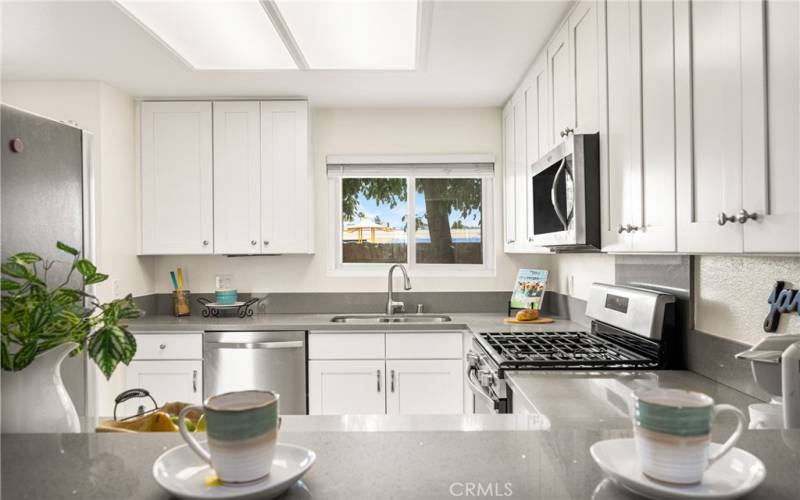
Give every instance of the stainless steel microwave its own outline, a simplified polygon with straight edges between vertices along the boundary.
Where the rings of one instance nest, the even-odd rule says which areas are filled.
[[[568,134],[564,142],[551,150],[542,158],[531,165],[530,174],[532,185],[533,234],[532,241],[537,246],[549,247],[554,251],[592,251],[600,249],[600,211],[599,134]]]

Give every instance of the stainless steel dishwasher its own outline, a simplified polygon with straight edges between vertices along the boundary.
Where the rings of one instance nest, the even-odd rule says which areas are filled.
[[[213,332],[204,333],[204,354],[203,358],[204,380],[204,397],[231,391],[254,389],[262,389],[274,391],[280,395],[279,409],[282,414],[307,414],[306,351],[306,331],[251,331]]]

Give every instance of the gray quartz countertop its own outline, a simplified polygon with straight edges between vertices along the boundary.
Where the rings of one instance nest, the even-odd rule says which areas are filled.
[[[335,314],[257,314],[249,318],[204,318],[200,315],[181,318],[165,315],[153,315],[129,321],[130,331],[137,334],[152,333],[187,332],[192,333],[207,331],[291,330],[328,331],[346,331],[433,330],[517,331],[585,330],[586,327],[572,321],[559,319],[550,324],[530,325],[507,325],[502,322],[507,316],[501,313],[488,313],[468,314],[458,313],[448,314],[453,321],[440,323],[392,323],[356,324],[334,323],[330,321]]]
[[[507,373],[506,378],[513,395],[513,413],[539,416],[547,428],[578,428],[603,430],[612,429],[624,429],[630,426],[633,401],[631,396],[634,391],[641,388],[674,388],[702,392],[712,397],[716,402],[734,405],[747,414],[747,406],[760,401],[736,390],[690,371],[676,370],[660,370],[643,372],[603,371],[589,372],[554,371],[524,371]],[[729,414],[721,414],[719,423],[720,432],[729,432],[735,424],[736,418]]]
[[[464,416],[458,430],[426,430],[388,431],[381,429],[364,429],[348,432],[325,431],[283,431],[278,440],[314,449],[318,460],[302,481],[295,484],[282,499],[451,499],[464,495],[466,483],[481,484],[485,488],[497,488],[491,497],[552,500],[638,499],[606,482],[590,456],[588,447],[600,440],[630,436],[630,430],[598,430],[573,427],[545,431],[529,430],[525,418],[513,415],[483,417],[486,425],[482,426],[471,416]],[[2,497],[10,499],[169,499],[152,478],[152,465],[160,454],[183,441],[177,434],[102,434],[2,435]],[[800,431],[746,431],[738,445],[762,459],[767,467],[767,480],[746,499],[797,499],[800,486]]]

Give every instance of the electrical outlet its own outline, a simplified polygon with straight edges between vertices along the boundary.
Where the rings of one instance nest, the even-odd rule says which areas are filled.
[[[568,275],[567,278],[566,289],[567,295],[572,296],[574,296],[574,275]]]

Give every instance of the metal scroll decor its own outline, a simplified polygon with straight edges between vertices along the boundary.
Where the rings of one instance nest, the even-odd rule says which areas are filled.
[[[777,281],[768,298],[769,311],[764,322],[764,331],[769,333],[777,331],[780,318],[782,314],[796,311],[800,316],[800,290],[796,289],[786,288],[786,282],[782,281]]]

